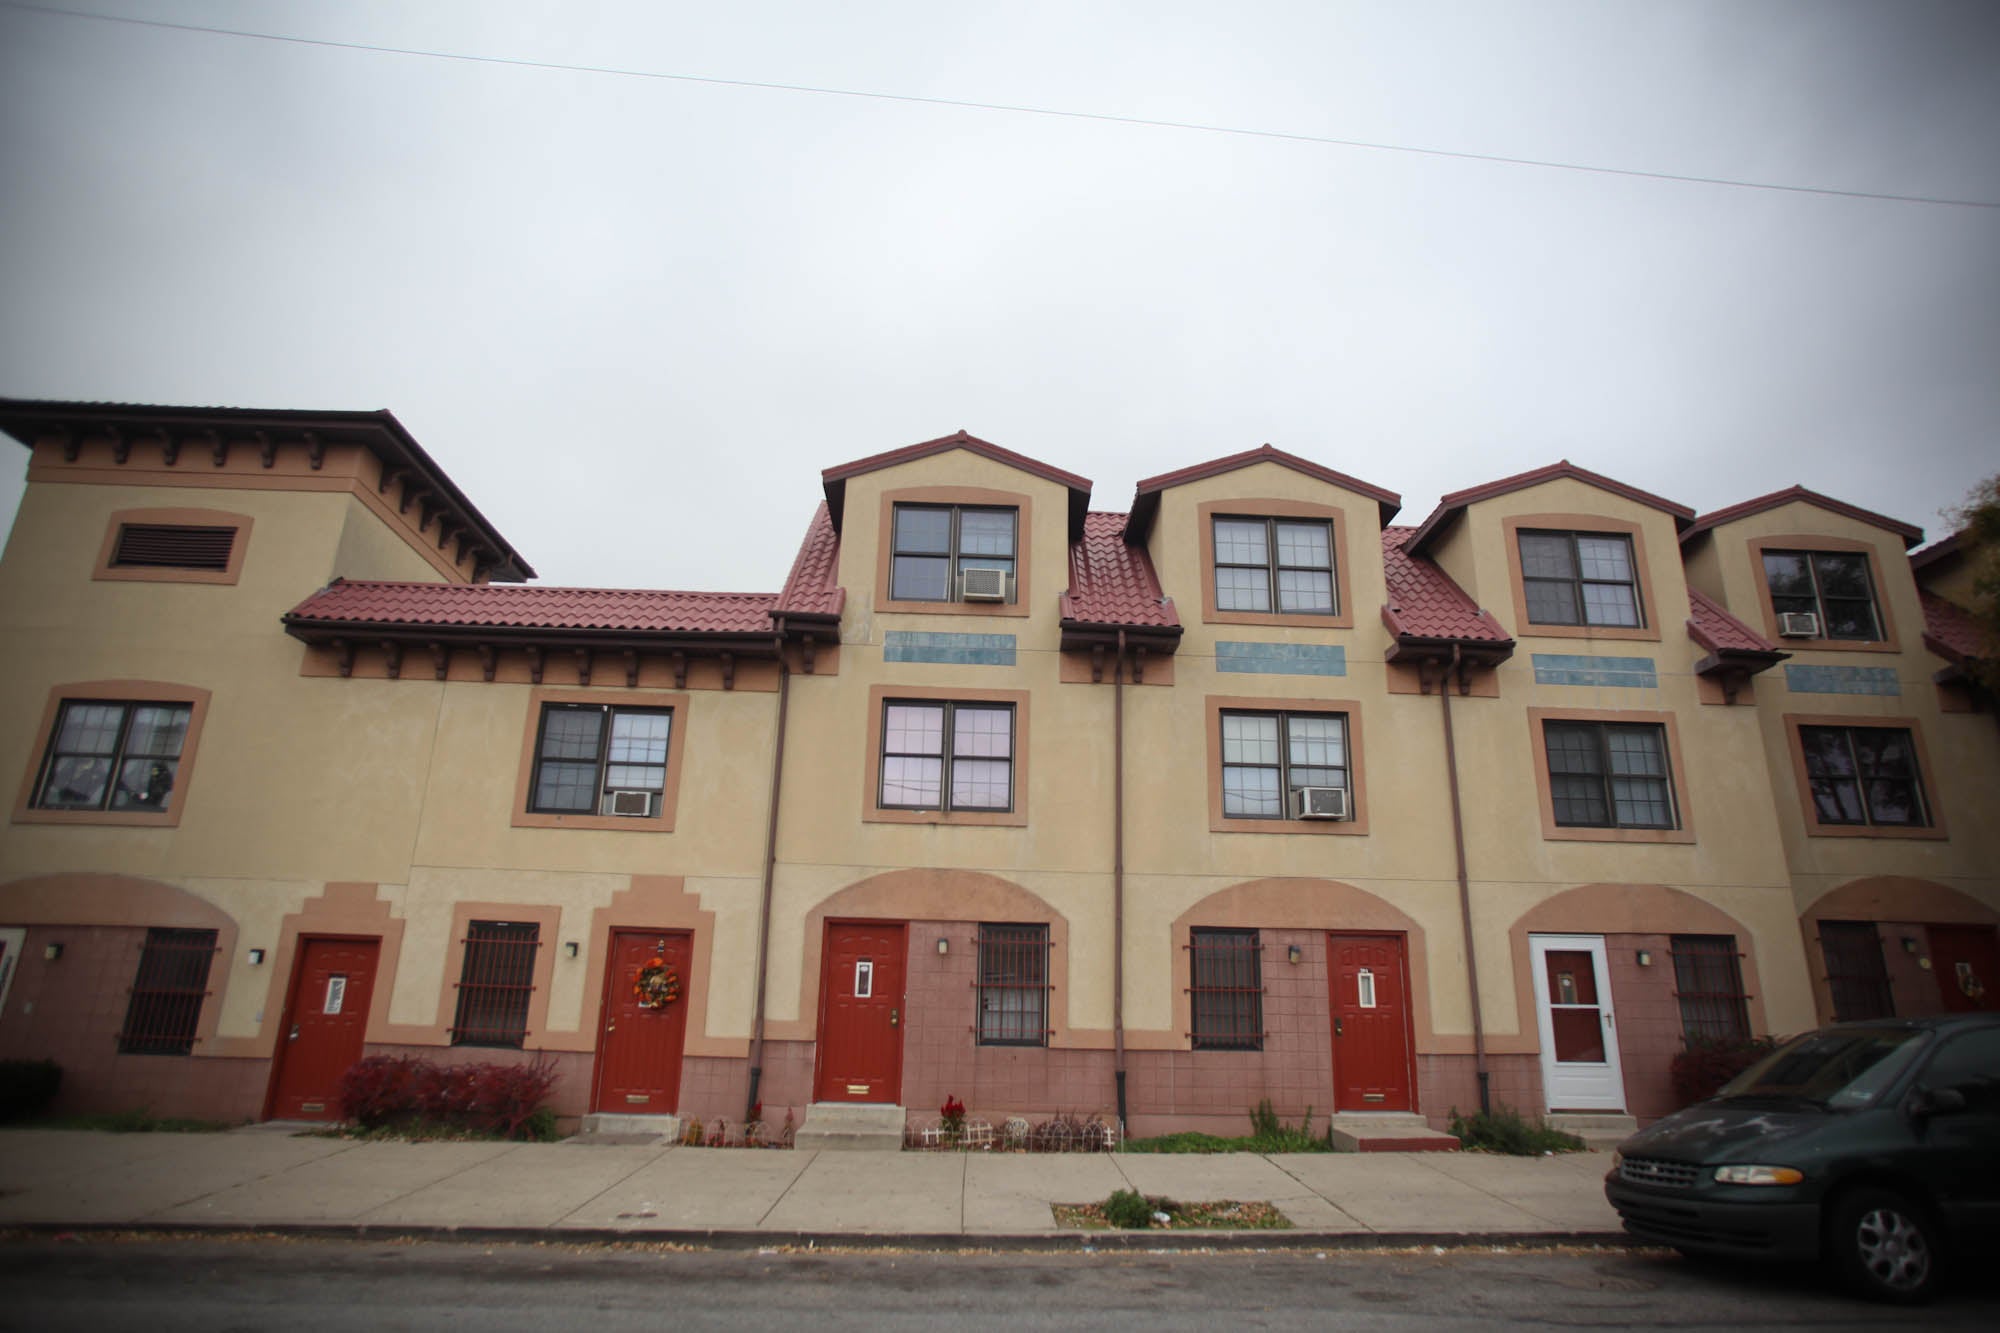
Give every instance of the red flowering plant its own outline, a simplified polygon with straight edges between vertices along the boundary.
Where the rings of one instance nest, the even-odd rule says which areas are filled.
[[[956,1142],[963,1132],[966,1115],[966,1105],[954,1096],[949,1095],[940,1109],[942,1128],[949,1141]]]

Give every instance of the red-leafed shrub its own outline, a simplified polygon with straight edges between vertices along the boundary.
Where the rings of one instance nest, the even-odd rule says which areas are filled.
[[[554,1062],[541,1056],[528,1063],[440,1065],[416,1056],[374,1056],[358,1062],[343,1075],[340,1092],[342,1116],[365,1129],[407,1124],[471,1130],[516,1138],[544,1129],[553,1116],[543,1110],[559,1079]]]
[[[1727,1082],[1775,1049],[1780,1041],[1772,1036],[1738,1041],[1719,1042],[1689,1039],[1685,1048],[1676,1054],[1671,1065],[1671,1081],[1680,1106],[1687,1106],[1711,1097]]]

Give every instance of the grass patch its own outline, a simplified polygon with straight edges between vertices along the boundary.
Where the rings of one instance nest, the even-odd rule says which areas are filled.
[[[121,1133],[220,1133],[236,1128],[237,1123],[192,1118],[155,1116],[144,1110],[133,1111],[67,1115],[43,1118],[30,1122],[12,1124],[11,1128],[70,1130]]]
[[[1264,1230],[1290,1229],[1293,1223],[1268,1201],[1242,1201],[1226,1200],[1188,1203],[1157,1196],[1142,1196],[1131,1190],[1120,1190],[1099,1203],[1052,1204],[1053,1213],[1059,1227],[1089,1230]]]
[[[1278,1117],[1268,1099],[1264,1099],[1249,1113],[1252,1129],[1251,1135],[1236,1137],[1219,1136],[1192,1130],[1127,1141],[1122,1150],[1128,1152],[1168,1154],[1246,1152],[1265,1154],[1280,1153],[1312,1153],[1336,1151],[1327,1132],[1316,1134],[1311,1129],[1312,1111],[1309,1107],[1299,1125],[1293,1126]]]
[[[1538,1156],[1559,1152],[1583,1151],[1586,1145],[1580,1137],[1550,1126],[1539,1117],[1529,1120],[1512,1108],[1497,1105],[1493,1110],[1464,1117],[1453,1107],[1449,1131],[1459,1138],[1466,1149],[1511,1155]]]

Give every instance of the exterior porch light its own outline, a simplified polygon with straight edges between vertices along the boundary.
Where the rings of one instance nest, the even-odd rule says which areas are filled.
[[[938,937],[936,944],[937,953],[942,956],[948,954],[948,940],[944,937]]]
[[[1302,960],[1302,951],[1299,945],[1293,944],[1288,946],[1287,957],[1288,963],[1295,965],[1299,964]]]
[[[566,956],[570,959],[575,959],[579,956],[580,948],[579,943],[575,941],[569,941],[564,945]]]
[[[1646,949],[1639,949],[1636,956],[1637,965],[1641,967],[1650,967],[1653,961],[1652,952]]]
[[[262,948],[250,948],[247,953],[247,960],[250,966],[262,965],[265,959],[266,951]]]
[[[1915,955],[1918,951],[1917,940],[1912,936],[1902,936],[1901,941],[1902,947],[1905,953]]]
[[[45,945],[43,956],[46,961],[55,961],[61,959],[64,949],[63,943],[53,942]]]

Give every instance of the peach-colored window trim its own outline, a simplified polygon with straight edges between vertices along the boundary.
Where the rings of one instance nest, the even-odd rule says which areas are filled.
[[[1346,517],[1343,510],[1331,505],[1273,498],[1245,498],[1204,502],[1197,505],[1198,539],[1202,565],[1203,620],[1208,623],[1286,626],[1314,628],[1351,628],[1355,623],[1350,588]],[[1330,522],[1336,611],[1332,614],[1227,611],[1217,610],[1214,527],[1216,517],[1320,519]],[[1277,593],[1273,587],[1274,607]]]
[[[1028,495],[976,487],[935,486],[896,489],[882,493],[881,500],[875,595],[876,610],[936,615],[1025,617],[1031,614],[1031,563],[1033,543],[1032,499]],[[1017,511],[1015,566],[1015,599],[1012,603],[908,601],[890,598],[894,537],[894,511],[897,504],[940,505],[1011,508]]]
[[[250,516],[218,510],[188,508],[124,509],[112,513],[92,576],[94,580],[187,583],[231,585],[238,583],[249,542],[253,520]],[[231,528],[233,532],[229,559],[225,570],[206,570],[163,567],[124,567],[111,564],[119,536],[126,525],[169,525]]]
[[[870,688],[867,732],[866,785],[862,794],[862,816],[863,822],[979,826],[1023,827],[1028,823],[1029,771],[1029,691],[875,685]],[[1013,811],[925,811],[881,808],[879,804],[885,702],[889,699],[975,703],[1012,704],[1014,721],[1013,750]]]
[[[1695,843],[1681,744],[1674,714],[1665,712],[1531,708],[1527,710],[1543,838],[1552,841],[1577,841],[1627,843]],[[1547,721],[1605,723],[1624,725],[1657,725],[1663,729],[1675,811],[1679,826],[1673,829],[1576,827],[1559,825],[1555,822],[1544,727]]]
[[[1579,638],[1658,641],[1661,637],[1658,613],[1642,529],[1637,523],[1596,515],[1569,513],[1550,513],[1509,516],[1503,522],[1516,634],[1521,637]],[[1590,534],[1618,535],[1628,537],[1633,557],[1641,624],[1636,627],[1541,624],[1528,621],[1519,538],[1521,530]]]
[[[1788,714],[1783,715],[1788,749],[1807,835],[1818,837],[1847,837],[1940,840],[1948,837],[1939,789],[1935,780],[1919,722],[1916,718],[1849,714]],[[1807,726],[1904,730],[1910,734],[1918,765],[1918,776],[1930,824],[1923,827],[1824,824],[1819,819],[1804,760],[1801,728]]]
[[[1358,836],[1369,833],[1363,752],[1362,704],[1356,700],[1221,696],[1205,696],[1204,711],[1206,730],[1209,825],[1212,832],[1259,834],[1299,834]],[[1254,819],[1226,817],[1223,812],[1221,716],[1225,710],[1239,711],[1344,714],[1346,721],[1351,818],[1347,820]]]
[[[459,902],[454,905],[452,932],[448,945],[448,966],[442,981],[438,1024],[434,1031],[437,1044],[452,1045],[450,1031],[457,1018],[459,985],[463,975],[470,925],[475,921],[531,923],[537,926],[536,948],[525,1033],[520,1049],[530,1051],[544,1047],[555,955],[560,950],[557,935],[562,913],[560,907],[486,902]],[[513,1049],[508,1047],[467,1046],[471,1049]]]
[[[1765,636],[1787,652],[1847,651],[1852,652],[1900,652],[1896,628],[1886,591],[1876,548],[1867,542],[1821,535],[1793,534],[1747,539],[1751,571],[1762,616]],[[1875,610],[1883,637],[1881,641],[1781,638],[1762,557],[1767,550],[1861,553],[1866,557]]]
[[[174,827],[181,821],[211,695],[210,691],[186,685],[152,681],[112,680],[55,685],[49,692],[17,799],[12,821],[19,823],[70,824],[107,826]],[[115,702],[182,703],[190,705],[190,717],[167,809],[156,812],[105,810],[59,810],[34,808],[30,805],[53,739],[57,717],[65,701],[96,700]]]
[[[584,689],[538,688],[529,693],[517,785],[511,816],[512,827],[662,833],[673,832],[682,773],[685,739],[690,720],[687,694],[653,692],[631,689]],[[577,704],[672,710],[665,780],[657,815],[651,818],[590,814],[559,814],[530,811],[529,806],[544,705]]]

